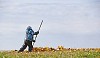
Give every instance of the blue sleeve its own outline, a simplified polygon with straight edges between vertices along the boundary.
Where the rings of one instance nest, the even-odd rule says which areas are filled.
[[[31,34],[34,35],[34,31],[32,30],[31,29]]]

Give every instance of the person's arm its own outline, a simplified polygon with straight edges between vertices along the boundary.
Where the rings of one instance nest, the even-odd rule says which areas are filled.
[[[32,41],[35,42],[35,40]]]
[[[39,31],[35,32],[34,31],[34,35],[38,35],[39,33]]]

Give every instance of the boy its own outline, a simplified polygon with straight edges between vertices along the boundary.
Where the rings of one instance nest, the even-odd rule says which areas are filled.
[[[39,33],[39,31],[35,32],[32,30],[31,26],[28,26],[26,30],[26,37],[23,45],[18,52],[23,52],[26,48],[28,45],[28,51],[31,52],[33,48],[32,42],[36,42],[35,41],[34,39],[33,41],[34,35],[38,35]]]

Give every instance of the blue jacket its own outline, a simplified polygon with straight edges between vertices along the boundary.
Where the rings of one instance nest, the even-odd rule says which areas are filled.
[[[33,41],[34,32],[31,27],[27,27],[26,32],[26,40]]]

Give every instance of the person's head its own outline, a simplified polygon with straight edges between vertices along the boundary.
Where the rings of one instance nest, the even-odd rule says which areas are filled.
[[[28,25],[27,30],[32,29],[32,28],[33,27],[29,26]]]

